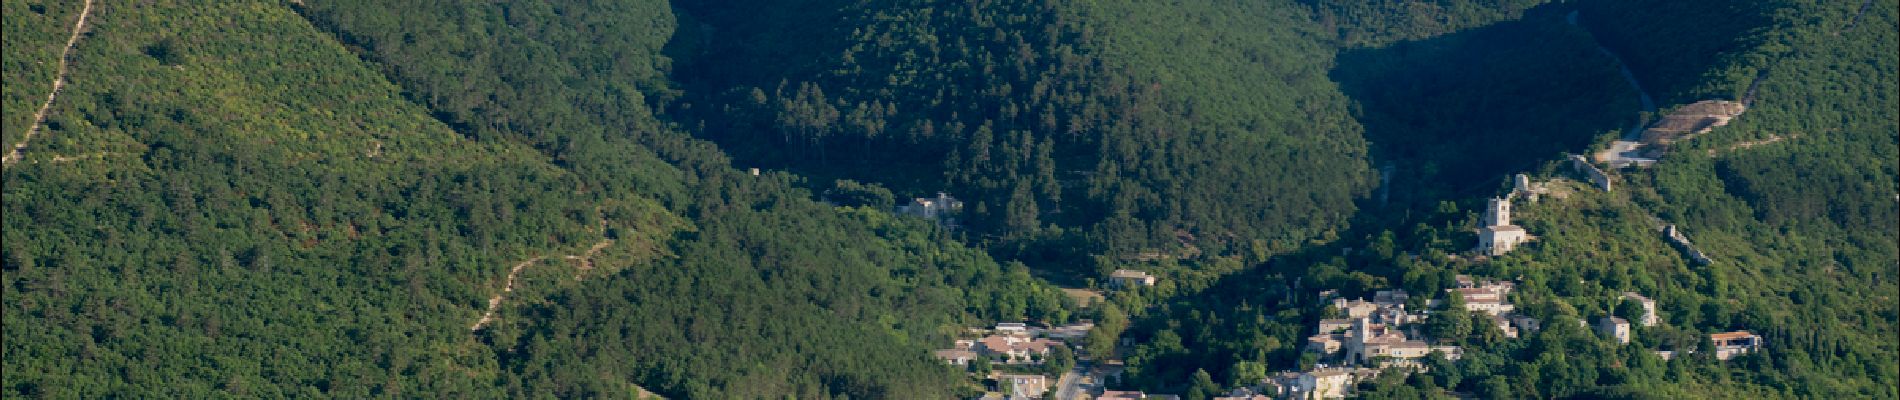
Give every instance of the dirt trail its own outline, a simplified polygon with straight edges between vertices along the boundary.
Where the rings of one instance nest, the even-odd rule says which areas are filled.
[[[594,256],[607,247],[614,243],[612,239],[603,239],[591,247],[584,253],[580,255],[569,255],[564,258],[568,259],[581,261],[576,277],[577,281],[585,272],[592,270],[594,265],[593,260]]]
[[[50,161],[56,163],[80,161],[90,159],[101,159],[112,156],[122,155],[126,153],[112,152],[106,152],[102,151],[69,156],[67,155],[54,155]]]
[[[507,294],[512,292],[515,287],[518,275],[528,267],[546,259],[546,256],[538,256],[521,262],[512,267],[505,280],[503,292],[495,295],[489,299],[487,309],[483,315],[471,328],[471,332],[477,332],[493,321],[500,306]],[[577,281],[588,271],[594,268],[593,258],[600,252],[614,243],[613,239],[603,238],[598,242],[594,244],[581,254],[561,256],[565,259],[581,261],[575,277]],[[606,235],[606,220],[603,213],[597,223],[600,234]],[[595,210],[600,213],[600,207]]]
[[[506,294],[512,292],[515,286],[515,282],[518,274],[529,266],[544,259],[546,257],[535,257],[516,264],[507,276],[503,292],[492,297],[488,302],[488,306],[487,310],[481,318],[471,327],[471,331],[478,331],[494,320],[497,311]]]
[[[20,142],[12,145],[8,153],[0,158],[0,167],[10,166],[21,159],[23,150],[38,132],[50,107],[65,84],[71,52],[84,31],[93,4],[93,0],[85,0],[82,11],[74,25],[72,32],[60,56],[51,90],[40,108],[35,112],[32,124]]]
[[[1793,134],[1786,136],[1771,134],[1767,139],[1739,142],[1728,147],[1723,151],[1732,152],[1742,150],[1758,146],[1772,144],[1780,142],[1784,140],[1792,139],[1798,136]],[[1715,149],[1709,149],[1706,154],[1710,156],[1715,156],[1721,152]]]

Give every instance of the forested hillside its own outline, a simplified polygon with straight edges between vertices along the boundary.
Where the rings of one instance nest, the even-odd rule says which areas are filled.
[[[675,59],[686,95],[667,112],[734,152],[740,162],[787,168],[815,176],[873,182],[907,195],[946,190],[969,201],[965,221],[973,233],[1000,240],[992,248],[1012,257],[1069,268],[1093,255],[1132,257],[1250,256],[1288,250],[1341,222],[1370,181],[1358,124],[1348,116],[1344,100],[1324,75],[1331,52],[1312,37],[1303,8],[1291,4],[1197,1],[1165,6],[1118,2],[975,3],[938,7],[927,1],[683,3],[683,11],[700,29],[682,33]],[[1097,274],[1094,268],[1074,268],[1082,276]]]
[[[237,396],[370,396],[388,387],[428,388],[465,387],[495,376],[495,360],[468,338],[466,326],[513,260],[587,240],[594,207],[569,194],[578,183],[527,148],[464,140],[397,96],[398,90],[285,8],[254,4],[187,4],[162,2],[143,7],[111,3],[96,4],[92,34],[79,45],[69,84],[25,160],[5,170],[5,390],[12,395],[63,397],[201,397],[220,392]],[[227,15],[228,24],[177,15]]]
[[[0,44],[5,45],[7,56],[0,64],[0,78],[6,83],[0,89],[0,122],[0,143],[10,146],[20,141],[32,119],[32,115],[44,99],[54,77],[59,54],[82,7],[82,2],[39,3],[22,1],[0,2],[0,11],[9,16],[0,22]]]
[[[279,3],[184,4],[161,2],[137,6],[103,3],[93,10],[98,21],[80,45],[70,83],[23,162],[5,170],[5,393],[33,397],[309,397],[569,395],[620,396],[644,388],[667,395],[689,397],[879,397],[897,389],[946,395],[962,384],[924,351],[957,327],[994,319],[1067,317],[1055,291],[948,239],[929,225],[819,206],[787,176],[748,177],[730,169],[714,148],[665,131],[645,113],[639,86],[622,79],[589,79],[612,88],[572,88],[574,71],[638,78],[662,61],[632,35],[627,52],[602,61],[534,45],[565,41],[557,30],[514,34],[474,63],[461,51],[379,48],[369,65],[298,14]],[[530,259],[495,324],[470,333],[488,300],[522,261]],[[665,18],[630,15],[640,27],[610,31],[647,34]],[[578,57],[570,64],[520,62],[559,55]],[[565,259],[601,242],[606,246],[586,260]],[[574,362],[603,367],[575,375]],[[493,5],[468,5],[471,19]]]
[[[1486,26],[1501,21],[1512,20],[1522,16],[1523,12],[1549,1],[1543,0],[1298,0],[1314,10],[1315,21],[1323,30],[1336,32],[1336,39],[1339,44],[1350,47],[1379,47],[1401,41],[1419,40],[1467,29]]]
[[[1318,293],[1357,297],[1396,287],[1413,293],[1413,310],[1444,301],[1420,327],[1437,344],[1462,346],[1462,359],[1426,358],[1427,373],[1391,374],[1355,386],[1367,398],[1900,398],[1900,270],[1900,2],[1792,0],[1657,1],[1427,0],[934,1],[912,0],[224,1],[95,2],[59,97],[19,163],[3,167],[0,212],[0,398],[422,397],[957,398],[977,396],[979,380],[930,356],[971,327],[1016,320],[1055,325],[1088,316],[1102,324],[1076,343],[1085,356],[1127,367],[1109,387],[1205,398],[1319,361],[1303,347],[1318,320],[1336,316]],[[85,0],[1,0],[0,137],[10,149],[32,125]],[[1615,192],[1577,183],[1561,156],[1599,148],[1636,119],[1649,119],[1622,65],[1664,112],[1703,99],[1739,100],[1750,107],[1730,124],[1675,144],[1655,167],[1615,170]],[[1506,256],[1472,254],[1484,199],[1502,194],[1514,172],[1549,186],[1542,199],[1520,205],[1517,221],[1535,238]],[[1509,300],[1547,328],[1511,339],[1442,291],[1460,274],[1517,281]],[[1631,313],[1624,290],[1655,298],[1663,320],[1621,345],[1575,323]],[[953,224],[894,214],[895,202],[944,191],[968,202]],[[1116,267],[1157,273],[1155,288],[1113,288],[1083,309],[1050,283],[1102,289]],[[1767,350],[1716,361],[1707,334],[1737,329],[1763,334]],[[1713,261],[1696,264],[1656,232],[1663,223],[1682,228]]]

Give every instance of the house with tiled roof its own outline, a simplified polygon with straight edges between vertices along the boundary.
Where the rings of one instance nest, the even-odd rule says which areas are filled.
[[[1715,344],[1717,360],[1727,360],[1735,356],[1757,351],[1763,346],[1763,338],[1749,331],[1739,331],[1711,334],[1710,339]]]

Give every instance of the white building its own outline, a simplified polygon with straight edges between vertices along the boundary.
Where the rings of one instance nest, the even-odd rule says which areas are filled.
[[[1488,280],[1481,281],[1473,279],[1469,276],[1460,275],[1456,278],[1459,287],[1445,290],[1449,292],[1457,292],[1462,296],[1465,302],[1465,308],[1469,311],[1483,312],[1500,317],[1515,310],[1514,306],[1508,302],[1508,295],[1515,287],[1514,283]]]
[[[1527,232],[1521,227],[1513,225],[1505,225],[1501,226],[1490,226],[1479,229],[1480,243],[1479,252],[1491,256],[1501,256],[1514,250],[1516,246],[1527,240],[1528,236]]]
[[[1628,299],[1633,299],[1639,301],[1642,305],[1644,312],[1639,321],[1642,326],[1648,327],[1656,325],[1659,321],[1659,316],[1656,311],[1656,302],[1651,299],[1634,292],[1623,292],[1622,297]]]
[[[1762,338],[1749,331],[1736,331],[1723,333],[1711,334],[1710,337],[1716,348],[1716,359],[1721,360],[1727,360],[1735,356],[1752,352],[1759,350],[1763,343]]]
[[[935,198],[914,198],[908,204],[898,207],[899,213],[919,216],[933,219],[937,219],[959,211],[963,208],[963,202],[940,191]]]
[[[1333,304],[1334,307],[1347,315],[1347,319],[1357,319],[1370,317],[1374,313],[1380,308],[1378,304],[1361,300],[1346,300],[1342,298],[1335,298]]]
[[[1145,272],[1125,269],[1119,269],[1112,272],[1110,276],[1110,283],[1117,287],[1154,286],[1157,282],[1157,278]]]
[[[1485,226],[1498,226],[1511,225],[1511,203],[1509,199],[1497,198],[1488,199],[1487,207],[1483,222]]]
[[[978,356],[976,352],[962,349],[945,349],[935,351],[934,355],[940,359],[951,365],[964,366],[975,360]]]
[[[1631,340],[1631,325],[1627,320],[1617,317],[1612,316],[1599,319],[1596,329],[1598,332],[1613,339],[1622,344],[1628,344]]]
[[[1040,375],[1021,375],[1009,374],[998,377],[998,382],[1008,385],[1012,398],[1041,398],[1043,394],[1048,391],[1048,383],[1045,377]]]
[[[1356,376],[1354,368],[1323,368],[1290,376],[1290,382],[1283,382],[1282,396],[1286,398],[1301,399],[1326,399],[1345,398],[1348,394]]]
[[[1480,241],[1478,248],[1479,252],[1491,256],[1499,256],[1514,250],[1515,246],[1527,240],[1529,236],[1524,229],[1511,223],[1512,204],[1508,198],[1491,198],[1488,202],[1482,221],[1484,227],[1479,230]]]

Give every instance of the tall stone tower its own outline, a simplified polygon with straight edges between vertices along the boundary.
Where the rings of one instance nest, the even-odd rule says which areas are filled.
[[[1485,226],[1499,226],[1510,225],[1511,202],[1509,200],[1500,198],[1493,198],[1488,201],[1488,205],[1483,222]]]

